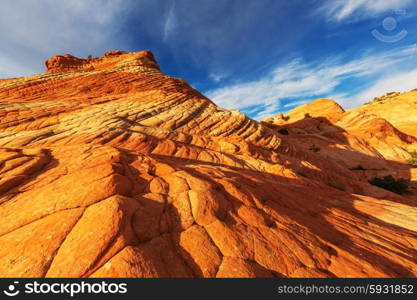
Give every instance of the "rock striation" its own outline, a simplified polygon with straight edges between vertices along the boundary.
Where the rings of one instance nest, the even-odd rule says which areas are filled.
[[[346,112],[330,100],[315,101],[316,110],[303,109],[295,120],[258,122],[237,111],[222,109],[182,80],[163,74],[150,51],[127,53],[113,50],[103,57],[86,60],[67,55],[53,57],[46,62],[48,72],[30,77],[0,80],[0,276],[5,277],[412,277],[417,276],[417,197],[414,189],[410,195],[401,196],[369,184],[367,178],[385,173],[417,180],[415,170],[403,163],[405,148],[416,144],[416,138],[397,129],[387,120],[360,112]],[[360,163],[366,170],[351,170]]]
[[[416,127],[417,117],[416,111],[417,107],[417,89],[404,93],[392,92],[380,97],[376,98],[364,105],[354,110],[370,113],[385,119],[393,124],[398,129],[410,135],[417,137],[417,125]]]

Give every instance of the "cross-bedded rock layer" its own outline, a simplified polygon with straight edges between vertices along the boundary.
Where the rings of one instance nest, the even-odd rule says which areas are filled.
[[[84,60],[67,55],[52,58],[47,61],[48,72],[30,77],[0,80],[0,275],[4,277],[333,277],[404,277],[417,275],[417,210],[415,196],[403,197],[367,184],[367,171],[359,172],[348,169],[358,161],[380,166],[387,172],[410,176],[414,171],[399,162],[388,161],[379,150],[351,134],[333,129],[329,121],[311,118],[291,127],[289,135],[280,134],[278,125],[257,122],[236,111],[221,109],[182,80],[162,74],[151,52],[126,53],[108,52],[103,58]],[[310,151],[309,142],[321,143],[321,152]]]

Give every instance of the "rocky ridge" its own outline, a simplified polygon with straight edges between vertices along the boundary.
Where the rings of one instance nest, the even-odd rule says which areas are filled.
[[[380,97],[374,99],[370,102],[354,110],[370,113],[385,119],[393,124],[398,129],[410,135],[417,136],[417,126],[415,126],[417,119],[416,108],[417,110],[417,89],[403,93],[396,92],[392,92]]]

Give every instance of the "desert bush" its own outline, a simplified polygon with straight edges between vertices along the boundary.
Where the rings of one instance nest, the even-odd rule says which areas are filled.
[[[391,175],[381,178],[377,178],[377,177],[370,180],[369,181],[370,184],[374,185],[401,195],[401,194],[405,194],[409,192],[408,187],[409,189],[410,182],[409,180],[402,178],[396,179],[392,176]]]

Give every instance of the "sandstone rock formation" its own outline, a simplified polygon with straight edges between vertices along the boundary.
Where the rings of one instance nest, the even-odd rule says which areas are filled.
[[[405,114],[398,114],[398,118],[391,117],[392,123],[366,108],[370,105],[365,105],[359,108],[345,112],[335,101],[328,99],[318,99],[307,104],[298,107],[284,115],[279,114],[264,121],[265,125],[283,127],[287,125],[298,133],[318,133],[322,135],[334,137],[338,136],[340,142],[343,138],[347,141],[341,143],[353,148],[352,150],[364,153],[368,155],[376,150],[378,154],[386,159],[398,161],[402,162],[409,158],[409,151],[414,151],[417,147],[417,135],[411,135],[401,131],[392,125],[403,121],[402,116]],[[407,115],[411,115],[407,122],[407,127],[412,128],[412,111],[417,112],[417,104],[413,107],[406,107]],[[395,104],[390,108],[386,107],[385,110],[399,111]],[[315,138],[313,135],[309,138]]]
[[[417,136],[417,125],[416,127],[417,117],[416,111],[417,103],[417,89],[412,91],[404,93],[394,92],[389,93],[381,97],[373,99],[372,101],[354,110],[356,110],[371,113],[387,120],[400,130],[410,135]]]
[[[327,102],[331,120],[312,111],[309,117],[282,124],[257,122],[236,111],[223,110],[182,80],[163,74],[150,51],[131,53],[111,51],[101,58],[85,60],[68,55],[54,57],[47,61],[47,73],[29,77],[0,80],[0,276],[5,277],[332,277],[415,277],[417,273],[417,202],[415,190],[410,195],[400,196],[369,184],[366,178],[382,172],[415,179],[417,173],[401,161],[405,146],[414,146],[415,138],[398,130],[387,121],[373,117],[363,117],[361,113],[346,113],[336,104]],[[377,123],[383,133],[376,135],[368,121]],[[363,165],[367,170],[351,170],[357,164]],[[283,126],[287,127],[289,134],[279,133]]]

